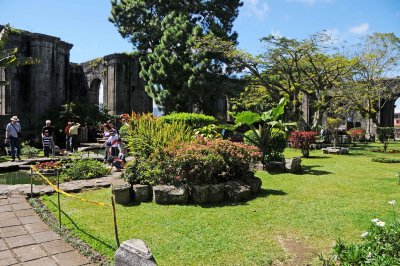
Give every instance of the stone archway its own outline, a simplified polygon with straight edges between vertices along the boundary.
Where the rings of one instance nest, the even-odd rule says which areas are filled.
[[[104,103],[104,93],[103,82],[98,78],[96,78],[91,81],[88,92],[88,99],[89,103],[94,104],[103,105]]]

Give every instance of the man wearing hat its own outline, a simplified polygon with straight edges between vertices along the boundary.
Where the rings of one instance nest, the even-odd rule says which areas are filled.
[[[19,123],[18,124],[19,120],[17,116],[13,116],[10,120],[11,120],[11,122],[7,124],[5,137],[9,142],[12,160],[13,161],[15,161],[15,155],[16,155],[19,161],[20,160],[21,160],[20,156],[20,152],[21,148],[20,147],[20,143],[21,127]],[[16,154],[15,154],[15,147],[17,151]]]

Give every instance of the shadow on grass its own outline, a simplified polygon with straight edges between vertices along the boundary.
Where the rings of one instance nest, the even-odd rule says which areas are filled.
[[[73,220],[69,215],[62,210],[61,211],[61,212],[71,223],[74,227],[85,235],[92,239],[92,240],[96,241],[101,244],[113,251],[115,251],[115,247],[112,246],[108,244],[102,240],[88,233],[80,228]],[[54,202],[50,200],[50,201],[54,206],[58,208],[58,205]]]
[[[293,174],[303,175],[301,174],[314,175],[319,176],[323,175],[327,175],[332,174],[332,172],[321,170],[317,170],[313,168],[322,167],[319,165],[308,165],[306,166],[302,166],[302,171],[299,173],[295,173]]]
[[[302,159],[328,159],[333,157],[330,156],[324,156],[312,155],[308,156],[310,157],[304,158],[302,156]]]
[[[223,202],[212,204],[201,204],[195,205],[204,208],[210,208],[229,207],[240,206],[244,205],[248,205],[248,202],[257,198],[264,198],[270,196],[283,196],[287,195],[287,193],[281,190],[265,189],[262,188],[258,194],[253,196],[247,200],[238,202]]]

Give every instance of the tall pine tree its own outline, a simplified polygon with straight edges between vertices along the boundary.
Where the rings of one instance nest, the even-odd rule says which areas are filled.
[[[191,111],[192,106],[196,106],[206,113],[211,113],[210,101],[229,93],[229,89],[221,84],[228,79],[230,73],[226,66],[227,60],[221,53],[215,53],[208,51],[200,51],[195,49],[195,39],[205,35],[212,35],[222,39],[236,43],[237,33],[232,31],[233,23],[238,15],[238,9],[243,3],[239,0],[131,0],[113,0],[110,21],[116,26],[123,37],[129,39],[139,54],[141,66],[140,75],[145,81],[145,89],[156,102],[164,107],[166,112],[177,111]]]

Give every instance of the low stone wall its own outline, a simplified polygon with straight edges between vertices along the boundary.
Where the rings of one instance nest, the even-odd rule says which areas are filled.
[[[177,186],[167,185],[158,185],[154,186],[140,185],[132,185],[132,199],[136,202],[144,202],[152,200],[154,202],[158,204],[187,204],[191,203],[196,204],[213,204],[226,201],[227,202],[236,202],[245,201],[257,195],[261,189],[262,181],[258,177],[252,176],[248,176],[243,180],[231,181],[219,184],[199,185],[194,185],[190,186],[186,185]]]

